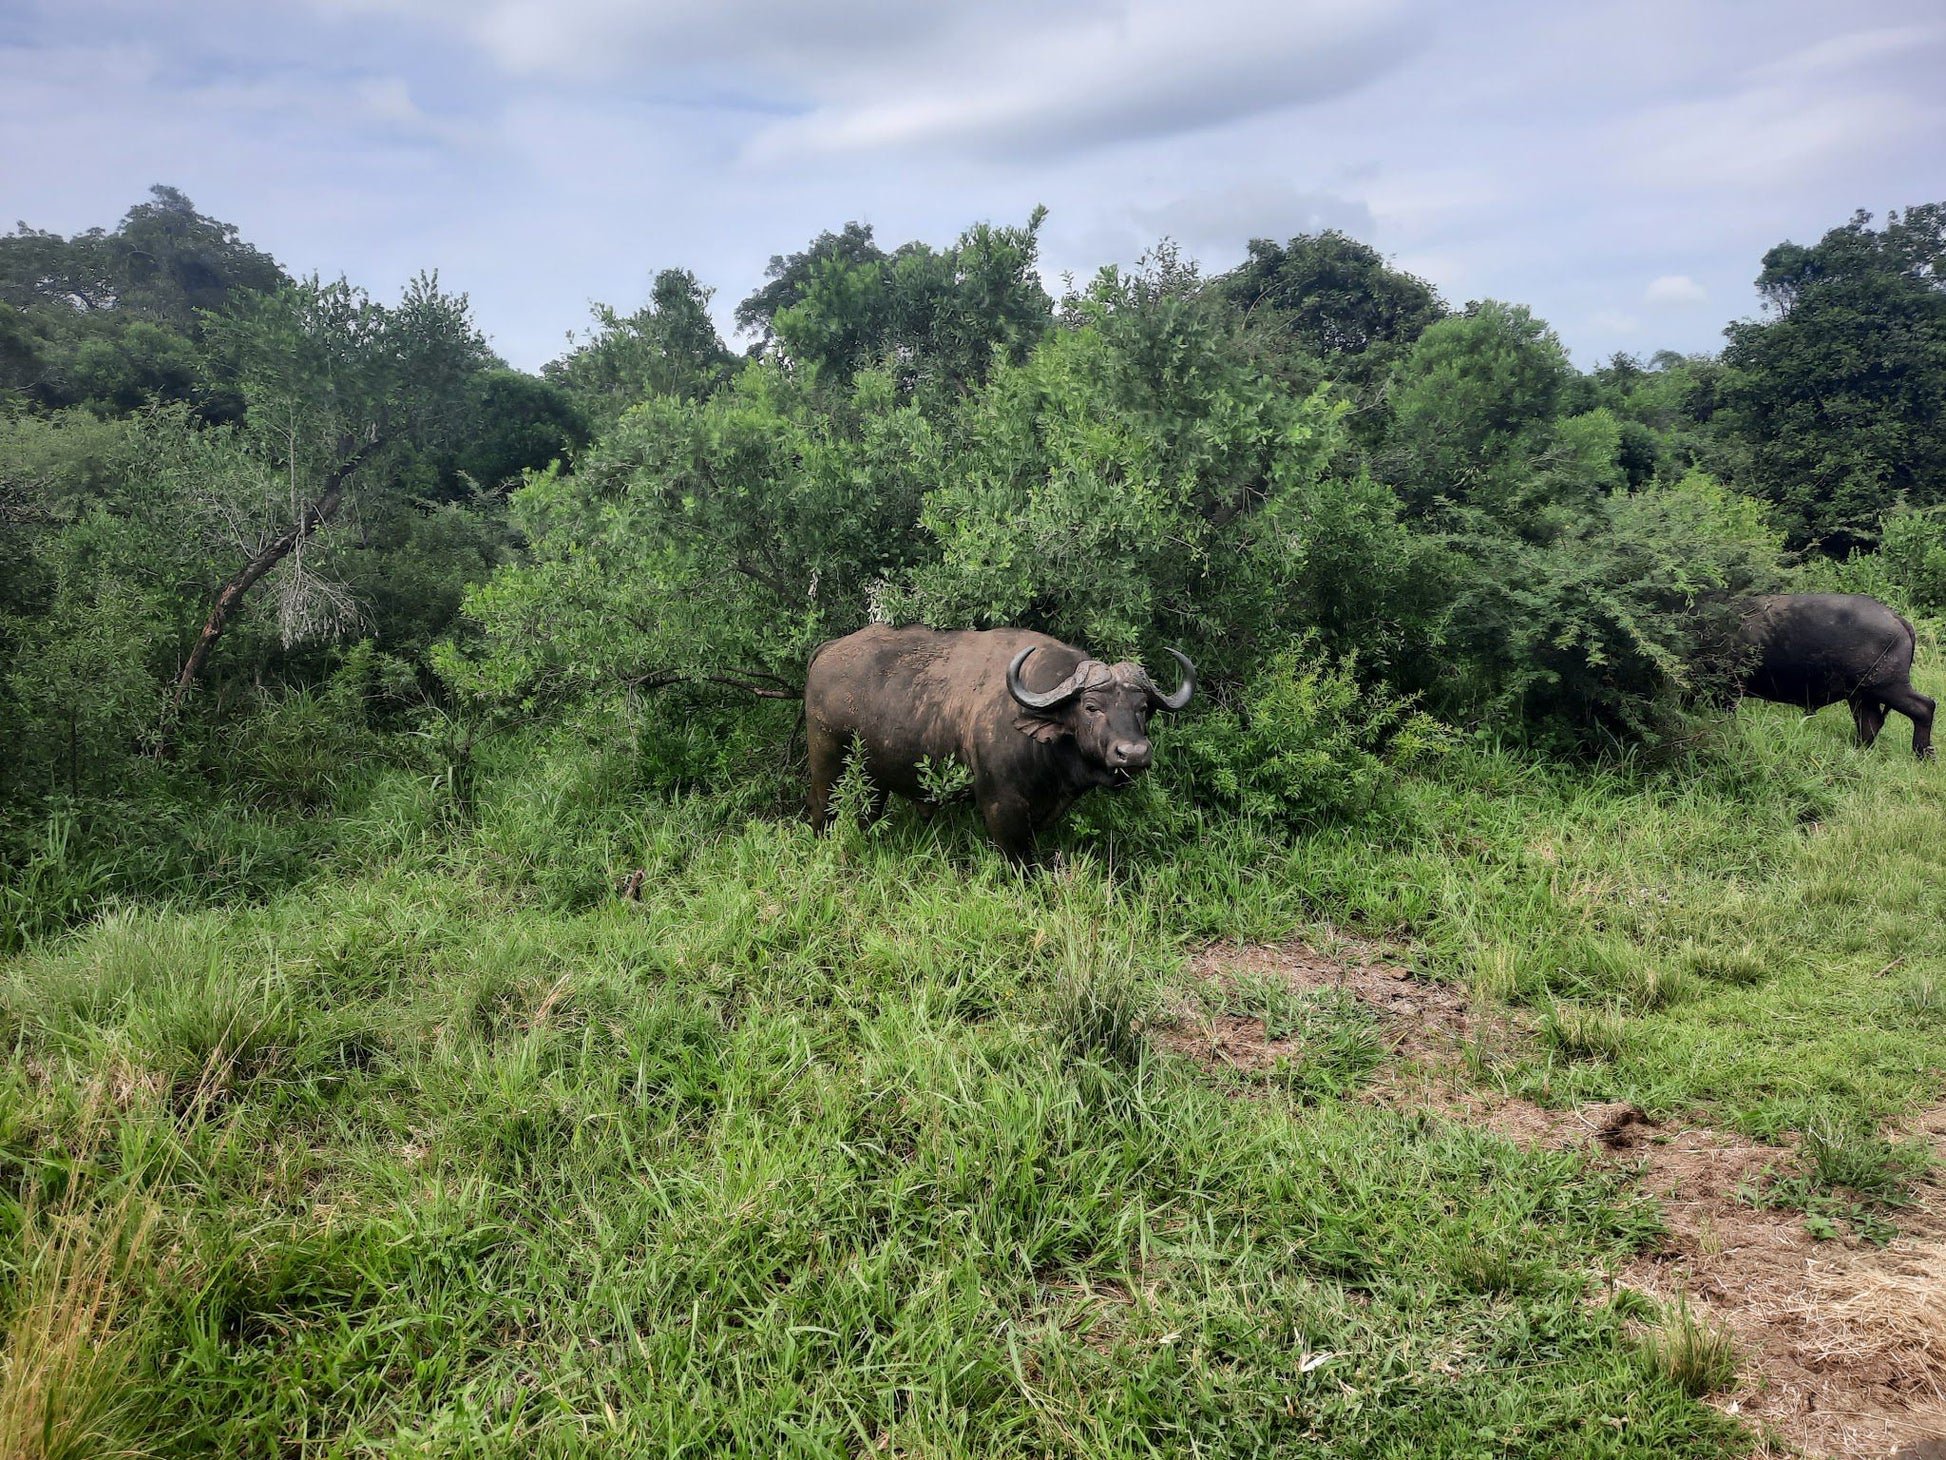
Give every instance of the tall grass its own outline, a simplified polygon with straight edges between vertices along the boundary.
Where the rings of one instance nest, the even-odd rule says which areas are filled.
[[[995,855],[967,815],[894,812],[869,833],[819,839],[761,795],[713,798],[642,777],[615,746],[535,741],[484,750],[464,809],[432,778],[395,770],[359,783],[301,876],[188,897],[169,881],[63,936],[42,928],[0,966],[0,1023],[15,1060],[0,1088],[0,1172],[21,1216],[8,1368],[13,1429],[168,1455],[322,1453],[1469,1453],[1512,1436],[1534,1453],[1582,1453],[1595,1415],[1606,1454],[1718,1455],[1732,1427],[1692,1396],[1709,1364],[1650,1362],[1619,1317],[1585,1301],[1586,1275],[1657,1239],[1657,1215],[1614,1170],[1352,1098],[1386,1054],[1355,1002],[1239,985],[1233,994],[1306,1054],[1288,1076],[1247,1087],[1207,1075],[1145,1034],[1205,939],[1290,937],[1321,922],[1400,944],[1420,972],[1552,1013],[1555,1033],[1492,1052],[1492,1080],[1544,1100],[1623,1098],[1777,1133],[1841,1111],[1848,1140],[1934,1090],[1938,1020],[1910,991],[1942,975],[1941,771],[1847,748],[1842,727],[1756,710],[1686,768],[1589,771],[1473,747],[1397,784],[1386,821],[1338,822],[1298,837],[1180,803],[1147,820],[1162,781],[1078,818],[1049,869],[1024,877]],[[1829,1174],[1871,1178],[1882,1152],[1838,1142]],[[107,1092],[90,1156],[73,1135],[90,1090]],[[639,902],[613,891],[639,870]]]
[[[63,1168],[49,1184],[35,1181],[8,1213],[10,1296],[0,1357],[0,1456],[7,1460],[80,1460],[146,1454],[145,1434],[156,1396],[138,1381],[152,1327],[145,1292],[159,1256],[160,1213],[154,1201],[134,1182],[119,1182],[105,1193],[93,1177],[110,1130],[101,1089],[85,1090]]]
[[[1699,1398],[1729,1389],[1736,1379],[1737,1355],[1734,1336],[1725,1324],[1698,1316],[1683,1302],[1671,1305],[1660,1320],[1641,1339],[1641,1357],[1648,1372],[1672,1383],[1684,1393]]]

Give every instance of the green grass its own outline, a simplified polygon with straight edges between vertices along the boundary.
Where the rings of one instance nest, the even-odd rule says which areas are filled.
[[[10,1333],[110,1332],[93,1402],[124,1445],[167,1455],[1720,1455],[1746,1442],[1696,1395],[1723,1381],[1717,1356],[1641,1341],[1632,1314],[1586,1301],[1617,1262],[1658,1239],[1658,1215],[1618,1174],[1432,1117],[1350,1100],[1382,1053],[1359,1009],[1266,987],[1243,995],[1318,1058],[1244,1091],[1157,1049],[1142,1031],[1202,939],[1285,937],[1322,922],[1404,942],[1421,970],[1533,1006],[1545,1031],[1489,1074],[1539,1099],[1623,1098],[1772,1136],[1801,1131],[1823,1181],[1907,1178],[1882,1124],[1940,1089],[1939,978],[1946,973],[1946,769],[1848,748],[1839,719],[1748,707],[1722,746],[1679,772],[1593,772],[1474,750],[1401,787],[1387,818],[1286,841],[1248,825],[1181,824],[1142,791],[1089,810],[1053,871],[1023,879],[982,844],[965,815],[908,816],[828,839],[703,798],[632,798],[590,757],[508,755],[484,773],[470,825],[409,776],[382,778],[308,881],[207,907],[131,906],[0,963],[0,1024],[16,1055],[0,1086]],[[71,1300],[42,1212],[74,1226]],[[639,904],[612,895],[633,867],[647,871]]]
[[[1671,1307],[1642,1339],[1641,1354],[1646,1370],[1656,1378],[1668,1380],[1683,1392],[1697,1398],[1729,1389],[1735,1381],[1737,1362],[1734,1338],[1728,1328],[1696,1317],[1683,1302]]]

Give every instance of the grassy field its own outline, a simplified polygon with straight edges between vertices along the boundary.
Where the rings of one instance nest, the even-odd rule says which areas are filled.
[[[1946,767],[1912,762],[1902,719],[1870,754],[1848,747],[1849,719],[1754,706],[1681,772],[1589,772],[1473,747],[1401,786],[1381,816],[1289,841],[1240,825],[1144,834],[1140,803],[1096,813],[1045,875],[1013,874],[961,818],[901,815],[820,841],[798,822],[742,819],[703,799],[644,804],[604,793],[600,758],[560,756],[491,773],[468,825],[444,818],[434,789],[399,774],[372,789],[325,871],[272,898],[194,909],[130,906],[0,964],[0,1027],[17,1053],[0,1082],[12,1298],[0,1406],[0,1455],[994,1455],[1671,1456],[1740,1453],[1751,1437],[1695,1395],[1707,1383],[1642,1344],[1643,1300],[1599,1301],[1603,1274],[1659,1239],[1658,1210],[1619,1173],[1567,1152],[1522,1149],[1476,1126],[1353,1099],[1375,1060],[1355,1007],[1312,1009],[1305,1078],[1239,1088],[1144,1038],[1204,944],[1355,933],[1397,946],[1417,971],[1523,1007],[1539,1033],[1474,1070],[1482,1083],[1544,1102],[1623,1099],[1771,1139],[1809,1130],[1896,1185],[1912,1162],[1875,1133],[1941,1089],[1946,1030]],[[639,903],[608,890],[634,867],[646,870]]]

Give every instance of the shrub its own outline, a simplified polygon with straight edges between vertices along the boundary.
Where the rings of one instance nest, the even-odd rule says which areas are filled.
[[[1323,390],[1298,398],[1262,377],[1239,346],[1241,313],[1198,287],[1194,274],[1166,252],[1133,275],[1105,269],[1086,293],[1068,301],[1072,327],[1048,337],[1023,364],[1002,369],[958,411],[951,435],[964,446],[942,458],[943,482],[926,496],[923,521],[938,546],[879,605],[886,616],[952,626],[1027,624],[1081,645],[1103,658],[1132,657],[1166,642],[1186,648],[1209,682],[1242,680],[1318,606],[1335,603],[1340,585],[1358,613],[1387,597],[1410,555],[1395,503],[1384,488],[1326,475],[1342,440],[1342,407]]]
[[[1318,655],[1314,638],[1303,638],[1276,654],[1234,705],[1217,707],[1192,721],[1173,738],[1168,773],[1202,803],[1294,830],[1365,815],[1384,802],[1401,769],[1437,758],[1453,746],[1453,732],[1380,684],[1368,687],[1360,682],[1352,657],[1334,660]]]
[[[1891,513],[1882,520],[1877,552],[1853,555],[1835,574],[1837,587],[1879,598],[1910,613],[1928,616],[1946,615],[1946,507]]]
[[[1738,598],[1778,586],[1777,545],[1754,505],[1694,473],[1675,486],[1600,497],[1584,510],[1561,510],[1541,538],[1515,538],[1480,518],[1449,540],[1451,596],[1445,613],[1440,675],[1426,683],[1433,709],[1518,728],[1543,745],[1566,751],[1672,745],[1689,735],[1688,704],[1720,696]]]

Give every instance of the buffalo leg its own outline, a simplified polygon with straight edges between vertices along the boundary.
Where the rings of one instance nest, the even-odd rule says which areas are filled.
[[[1936,706],[1934,699],[1917,692],[1907,682],[1880,690],[1879,697],[1884,706],[1907,716],[1914,725],[1913,748],[1915,756],[1926,758],[1933,754],[1931,736]]]
[[[1854,718],[1857,744],[1863,748],[1871,748],[1883,726],[1886,711],[1884,707],[1871,692],[1864,692],[1850,700],[1850,707]]]
[[[842,739],[825,728],[813,723],[807,727],[807,745],[809,769],[808,817],[813,829],[821,831],[828,827],[831,818],[830,793],[843,768],[845,746]]]
[[[1008,858],[1017,864],[1033,861],[1036,848],[1033,819],[1029,807],[1022,799],[1003,793],[980,797],[980,811],[988,833]]]

